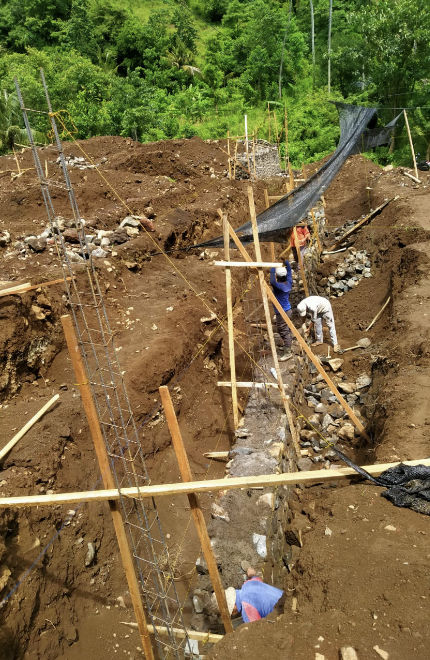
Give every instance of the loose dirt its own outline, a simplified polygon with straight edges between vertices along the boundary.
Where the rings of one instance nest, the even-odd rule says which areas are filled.
[[[201,322],[210,313],[202,300],[222,318],[225,313],[224,272],[209,264],[218,251],[170,252],[167,259],[159,250],[174,250],[222,233],[217,208],[225,210],[235,227],[247,220],[246,182],[229,182],[223,145],[192,139],[142,145],[120,138],[105,137],[65,146],[66,155],[81,155],[79,144],[95,161],[120,197],[95,170],[71,170],[71,177],[81,211],[91,229],[114,229],[129,212],[138,214],[150,204],[154,210],[155,231],[118,246],[117,256],[100,261],[99,275],[131,401],[153,483],[177,481],[179,476],[158,396],[158,386],[169,383],[194,475],[199,479],[223,476],[223,465],[203,458],[204,451],[229,449],[232,431],[229,394],[215,384],[228,373],[228,351],[225,337],[214,322]],[[373,485],[298,490],[294,506],[310,521],[299,562],[285,586],[298,602],[296,613],[287,612],[280,621],[244,627],[218,645],[214,657],[265,657],[268,647],[273,657],[310,658],[316,650],[333,659],[339,646],[348,642],[370,658],[376,643],[394,658],[423,657],[428,640],[424,622],[425,603],[426,519],[413,512],[399,510],[378,496]],[[350,450],[364,463],[428,456],[428,306],[428,179],[417,189],[396,170],[386,173],[357,155],[349,160],[326,194],[328,223],[335,226],[369,211],[388,197],[401,196],[356,235],[354,245],[371,253],[373,276],[333,303],[341,345],[353,345],[391,292],[393,302],[369,334],[372,351],[345,353],[344,372],[353,375],[372,369],[373,383],[368,412],[373,441]],[[96,660],[124,653],[140,658],[138,634],[119,624],[133,615],[107,505],[85,505],[69,515],[71,522],[62,528],[68,509],[20,509],[0,512],[0,577],[5,576],[1,598],[10,597],[1,611],[0,651],[3,658],[77,658],[86,653]],[[100,486],[94,452],[60,328],[59,314],[67,312],[61,286],[0,299],[1,397],[0,421],[4,443],[57,391],[61,402],[29,432],[3,462],[0,480],[2,496],[91,489]],[[13,243],[46,227],[46,214],[33,169],[11,182],[9,172],[0,174],[0,230],[8,229]],[[186,499],[160,500],[157,504],[174,562],[179,594],[189,619],[192,607],[186,597],[192,585],[194,563],[199,552]],[[57,258],[47,250],[25,257],[2,248],[1,281],[38,283],[62,276]],[[52,178],[60,182],[55,150],[49,147],[40,152]],[[54,200],[57,213],[69,217],[66,193],[59,187]],[[238,352],[239,379],[246,380],[251,372],[249,362]],[[237,305],[247,282],[235,273],[233,296]],[[84,561],[89,541],[96,545],[96,560],[87,568]],[[259,211],[264,207],[263,182],[254,185]],[[14,158],[0,158],[0,170],[16,169]],[[30,153],[19,154],[20,168],[33,167]],[[271,194],[279,193],[282,182],[277,178],[268,183]],[[36,319],[34,304],[46,311],[45,319]],[[41,560],[37,555],[61,528]],[[205,510],[209,509],[210,495],[201,499]],[[391,523],[397,532],[384,530]],[[237,314],[238,330],[244,329]]]

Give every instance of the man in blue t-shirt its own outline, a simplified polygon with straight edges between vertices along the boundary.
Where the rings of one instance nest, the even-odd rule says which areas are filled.
[[[271,268],[270,273],[270,282],[274,294],[286,314],[291,318],[292,312],[289,296],[291,291],[293,282],[291,267],[287,259],[284,267]],[[278,360],[284,361],[292,357],[291,349],[292,335],[288,325],[283,319],[277,309],[275,308],[277,326],[277,330],[283,342],[284,347],[283,355]]]
[[[272,612],[283,595],[283,591],[277,588],[263,582],[261,578],[257,577],[254,569],[248,568],[248,579],[243,585],[241,589],[234,589],[232,586],[225,590],[228,609],[231,615],[240,614],[245,623],[256,621],[266,616]]]

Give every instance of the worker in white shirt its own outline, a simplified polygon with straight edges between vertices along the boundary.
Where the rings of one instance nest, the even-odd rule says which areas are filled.
[[[336,328],[331,304],[326,298],[319,296],[309,296],[301,301],[296,307],[301,317],[308,317],[309,323],[304,329],[307,335],[310,330],[310,326],[313,324],[315,332],[315,341],[311,346],[317,346],[323,344],[323,336],[322,321],[324,320],[329,330],[331,341],[333,345],[333,351],[336,353],[342,351],[337,341]]]

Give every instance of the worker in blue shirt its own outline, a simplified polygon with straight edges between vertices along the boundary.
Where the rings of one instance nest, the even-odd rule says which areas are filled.
[[[289,296],[293,285],[292,271],[288,260],[285,260],[285,267],[271,268],[270,273],[270,282],[275,296],[288,317],[291,318],[292,312]],[[292,355],[291,351],[292,335],[289,327],[280,315],[279,311],[275,308],[277,326],[277,330],[284,344],[284,350],[279,360],[282,361],[288,360]]]
[[[282,613],[283,599],[283,591],[271,585],[264,583],[261,578],[256,576],[256,572],[253,568],[249,568],[247,572],[248,578],[244,583],[241,589],[237,589],[230,587],[225,590],[227,607],[231,616],[239,614],[245,623],[256,621],[267,616],[279,605],[279,613]]]

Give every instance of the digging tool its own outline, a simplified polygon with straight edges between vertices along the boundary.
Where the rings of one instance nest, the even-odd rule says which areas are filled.
[[[340,351],[342,354],[351,350],[353,350],[359,348],[367,348],[371,345],[371,341],[367,338],[363,338],[358,341],[356,345],[347,348]]]

